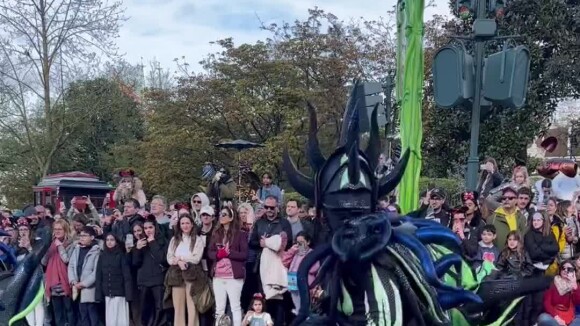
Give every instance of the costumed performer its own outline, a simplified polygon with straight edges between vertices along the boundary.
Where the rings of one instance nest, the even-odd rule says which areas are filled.
[[[327,220],[331,242],[320,244],[306,256],[299,267],[297,279],[301,305],[294,325],[491,325],[506,325],[511,321],[523,296],[549,287],[550,279],[543,276],[525,281],[496,279],[489,281],[481,281],[491,268],[482,268],[478,278],[461,255],[460,240],[451,230],[436,222],[399,216],[395,214],[377,211],[377,199],[388,193],[398,185],[405,170],[410,154],[407,149],[391,173],[379,181],[374,177],[380,146],[376,107],[372,114],[370,138],[365,152],[359,149],[359,113],[356,103],[356,85],[343,119],[343,136],[339,141],[339,147],[326,159],[318,147],[316,109],[309,103],[310,127],[307,158],[315,174],[311,178],[299,172],[286,150],[284,154],[284,167],[289,181],[295,190],[315,203],[317,215],[322,213]],[[320,263],[320,268],[314,281],[309,283],[309,271],[316,263]],[[314,302],[309,292],[315,287],[320,287]]]

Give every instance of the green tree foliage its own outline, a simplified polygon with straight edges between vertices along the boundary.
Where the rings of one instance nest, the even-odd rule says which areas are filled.
[[[523,39],[518,41],[529,47],[532,55],[529,86],[527,96],[527,104],[523,109],[513,110],[493,106],[482,124],[480,138],[480,154],[482,158],[488,156],[495,157],[506,172],[510,172],[514,164],[527,162],[527,146],[546,129],[559,101],[565,98],[578,96],[578,80],[574,72],[578,69],[577,35],[579,28],[578,14],[579,6],[577,2],[554,0],[514,0],[508,2],[507,15],[498,24],[501,35],[523,35]],[[431,100],[427,105],[425,111],[428,132],[425,133],[424,152],[426,174],[430,176],[445,177],[462,173],[468,156],[471,113],[470,109],[438,109]],[[455,20],[447,22],[441,21],[437,28],[448,36],[467,33],[471,30],[470,22],[465,23]],[[426,96],[432,96],[432,75],[428,75],[427,82]],[[488,53],[498,52],[502,44],[498,42],[489,45]],[[449,140],[453,140],[453,146],[449,146]],[[451,1],[452,8],[456,2]],[[440,42],[434,49],[442,45]],[[444,36],[441,41],[446,41]]]
[[[144,129],[144,118],[133,96],[117,81],[104,78],[77,82],[71,84],[64,99],[64,120],[77,122],[73,125],[68,126],[67,142],[58,148],[58,155],[52,161],[52,172],[80,171],[92,173],[105,180],[110,180],[113,172],[121,168],[142,166],[142,156],[139,149]],[[40,180],[34,166],[34,158],[26,145],[20,142],[10,134],[1,134],[0,142],[0,193],[7,197],[9,207],[19,207],[32,201],[32,186]],[[41,130],[43,118],[28,123]],[[40,136],[33,142],[39,146],[43,146],[43,140]]]
[[[207,57],[202,63],[205,71],[200,74],[181,78],[175,92],[159,94],[148,102],[148,124],[147,137],[143,147],[145,155],[144,175],[146,186],[154,192],[166,194],[171,198],[183,198],[197,191],[203,162],[209,161],[229,168],[236,177],[238,153],[233,150],[218,150],[212,146],[223,140],[243,139],[264,144],[264,148],[243,151],[240,155],[242,160],[251,162],[256,173],[271,171],[279,181],[284,179],[281,163],[282,151],[287,147],[300,168],[308,173],[304,152],[308,122],[304,100],[309,100],[317,106],[322,147],[327,154],[336,144],[347,95],[346,85],[355,77],[372,79],[383,74],[394,63],[388,60],[394,57],[389,25],[383,21],[358,21],[346,23],[331,14],[315,8],[306,20],[279,25],[263,26],[273,35],[264,41],[253,44],[236,45],[231,38],[214,42],[223,50]]]
[[[114,170],[132,166],[139,163],[124,161],[120,149],[128,151],[134,156],[135,151],[131,149],[138,141],[142,140],[144,129],[144,118],[136,102],[130,95],[123,92],[124,88],[118,81],[104,78],[100,78],[92,80],[77,82],[71,84],[65,98],[65,102],[71,114],[84,117],[78,123],[76,127],[77,135],[62,149],[60,157],[55,163],[54,170],[59,171],[77,170],[92,173],[103,179],[108,180]]]

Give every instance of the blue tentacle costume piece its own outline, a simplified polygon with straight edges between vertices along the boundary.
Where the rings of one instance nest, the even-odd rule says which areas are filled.
[[[0,325],[16,325],[23,324],[24,317],[30,313],[38,304],[42,304],[42,300],[44,293],[44,276],[40,262],[46,253],[51,243],[51,233],[49,228],[43,228],[36,233],[40,238],[33,247],[32,252],[26,255],[20,262],[16,262],[16,257],[8,255],[9,264],[16,267],[12,270],[6,271],[0,273]],[[0,243],[0,249],[5,253],[10,252],[4,247]],[[9,234],[0,233],[3,237]]]
[[[394,325],[507,325],[512,320],[522,296],[547,288],[550,280],[543,277],[525,282],[487,279],[473,272],[461,254],[461,241],[451,230],[433,221],[376,212],[377,199],[392,191],[400,182],[409,158],[409,150],[405,152],[391,173],[379,180],[373,177],[380,151],[380,141],[375,108],[372,115],[370,137],[367,147],[364,151],[359,148],[357,89],[355,85],[345,112],[339,146],[327,159],[320,150],[317,135],[316,107],[309,103],[310,129],[307,150],[308,161],[315,173],[312,177],[299,172],[286,150],[284,157],[284,165],[289,181],[295,190],[315,203],[319,216],[324,215],[330,230],[331,242],[320,245],[305,257],[298,269],[298,289],[302,303],[293,325]],[[313,284],[308,284],[308,273],[318,261],[321,266]],[[323,294],[314,301],[310,296],[310,289],[319,286]]]

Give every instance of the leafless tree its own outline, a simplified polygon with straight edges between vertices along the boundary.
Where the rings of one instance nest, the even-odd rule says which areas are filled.
[[[67,113],[66,105],[61,101],[65,93],[65,85],[72,80],[80,79],[97,71],[101,57],[118,57],[115,41],[121,22],[125,20],[122,2],[115,0],[0,0],[0,95],[0,132],[7,133],[14,137],[33,159],[37,177],[45,176],[50,169],[52,158],[71,135],[75,117]]]
[[[149,62],[149,67],[148,74],[146,82],[147,86],[152,89],[164,90],[168,90],[174,86],[175,80],[172,74],[169,69],[162,67],[160,62],[154,58],[153,60]]]

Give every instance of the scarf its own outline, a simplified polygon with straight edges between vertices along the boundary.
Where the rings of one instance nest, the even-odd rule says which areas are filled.
[[[570,281],[558,275],[559,276],[555,276],[554,281],[555,286],[558,291],[559,295],[562,296],[566,294],[571,292],[574,288],[574,283]]]
[[[45,293],[48,299],[51,295],[51,289],[52,287],[60,284],[64,292],[65,296],[71,297],[72,293],[68,278],[68,269],[66,264],[62,260],[60,256],[58,247],[53,242],[47,252],[48,259],[45,276]],[[62,245],[65,247],[70,244],[66,243]]]

